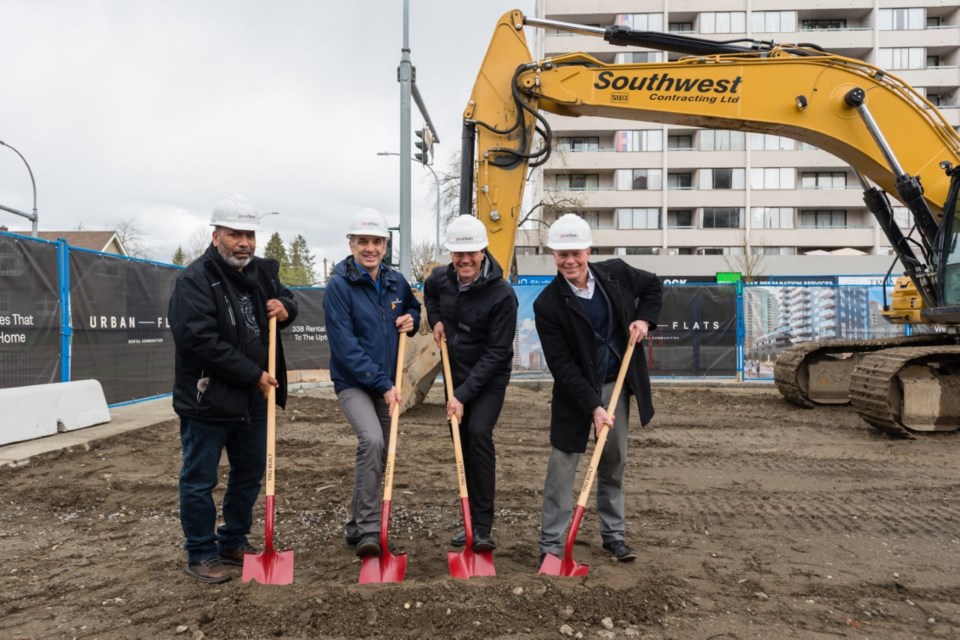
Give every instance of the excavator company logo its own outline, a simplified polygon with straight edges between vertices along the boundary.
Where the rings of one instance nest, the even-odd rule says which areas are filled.
[[[733,78],[676,78],[667,73],[656,73],[641,76],[624,74],[618,75],[612,71],[606,70],[599,73],[593,87],[600,90],[611,89],[617,92],[627,91],[630,93],[611,93],[611,102],[625,103],[630,101],[631,93],[646,93],[649,100],[675,102],[738,103],[741,97],[737,94],[743,79],[740,75]]]

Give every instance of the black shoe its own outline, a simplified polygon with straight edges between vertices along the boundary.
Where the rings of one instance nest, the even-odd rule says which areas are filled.
[[[259,552],[254,546],[245,542],[242,546],[226,550],[221,548],[220,555],[220,559],[223,564],[235,566],[243,566],[244,562],[244,556],[247,554],[255,554]]]
[[[455,547],[461,547],[465,546],[466,542],[466,534],[465,529],[460,529],[453,537],[450,542],[451,545]]]
[[[231,579],[230,571],[221,561],[220,557],[214,557],[196,562],[189,563],[185,569],[186,573],[191,576],[202,582],[212,584],[218,584],[226,582]]]
[[[381,553],[381,548],[379,540],[380,534],[370,534],[363,536],[354,549],[357,556],[362,558],[369,557],[379,557]]]
[[[351,549],[355,549],[360,542],[363,536],[345,536],[345,543],[347,547]]]
[[[614,540],[603,544],[603,548],[609,552],[610,552],[614,559],[620,562],[627,562],[635,560],[637,556],[622,540]]]
[[[495,550],[497,546],[493,539],[488,534],[478,533],[475,532],[474,536],[472,549],[476,552],[486,552]]]

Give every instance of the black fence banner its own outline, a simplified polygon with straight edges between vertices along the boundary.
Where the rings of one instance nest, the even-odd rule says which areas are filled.
[[[0,233],[0,387],[7,388],[59,382],[61,378],[60,314],[58,264],[58,244]]]
[[[653,376],[736,376],[738,371],[737,350],[737,294],[735,285],[700,285],[696,286],[672,286],[663,288],[663,304],[657,329],[650,333],[647,342],[648,373]]]
[[[323,309],[324,289],[312,288],[293,288],[299,311],[296,321],[283,331],[284,353],[288,370],[329,369],[330,352]]]
[[[71,380],[96,379],[101,382],[108,404],[123,402],[170,393],[173,385],[174,361],[174,346],[167,317],[168,303],[180,268],[160,264],[74,249],[69,254],[71,309],[73,330]]]

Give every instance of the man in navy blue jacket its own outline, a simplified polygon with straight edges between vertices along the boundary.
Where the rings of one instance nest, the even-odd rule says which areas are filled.
[[[385,218],[374,209],[359,210],[352,218],[348,235],[351,255],[337,265],[325,291],[323,305],[330,350],[330,373],[341,409],[357,435],[358,441],[351,515],[345,529],[346,542],[360,557],[380,556],[381,483],[386,460],[391,410],[400,400],[400,391],[394,386],[399,337],[402,332],[413,335],[419,327],[420,305],[403,275],[383,263],[389,232]]]

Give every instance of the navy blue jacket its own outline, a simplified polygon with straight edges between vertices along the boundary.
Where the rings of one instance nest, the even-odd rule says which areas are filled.
[[[379,294],[372,280],[363,277],[363,273],[351,256],[337,264],[324,292],[323,305],[327,334],[330,347],[330,374],[336,392],[351,388],[359,388],[378,395],[384,394],[394,386],[399,335],[395,322],[398,317],[409,314],[413,317],[414,325],[411,336],[418,331],[420,319],[420,304],[403,275],[384,264],[380,265],[379,279],[380,289]]]

